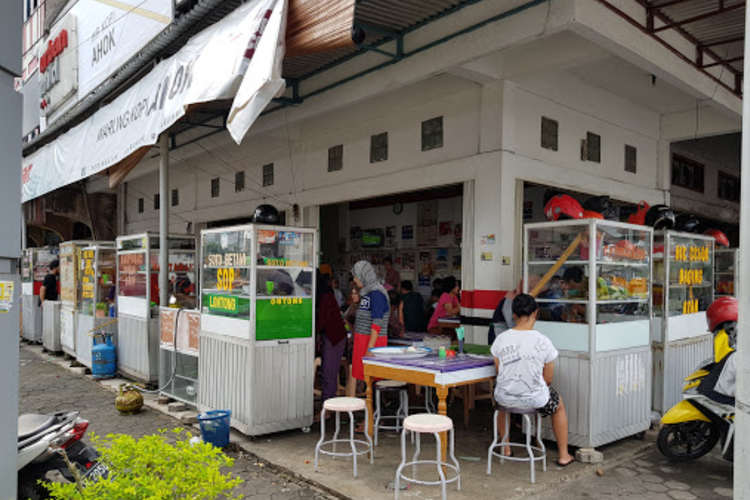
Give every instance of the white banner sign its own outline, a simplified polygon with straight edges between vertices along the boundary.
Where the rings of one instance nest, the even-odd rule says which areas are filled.
[[[173,0],[79,0],[71,10],[78,20],[78,33],[80,44],[78,48],[79,86],[79,97],[85,96],[128,61],[173,21]]]
[[[78,181],[114,165],[141,147],[155,145],[160,134],[182,117],[190,104],[233,98],[248,68],[257,57],[275,57],[278,40],[264,44],[265,36],[284,34],[282,30],[271,30],[266,34],[266,27],[276,11],[285,12],[286,0],[251,0],[223,20],[192,38],[177,54],[159,64],[145,77],[110,104],[97,112],[84,122],[33,154],[23,159],[22,197],[25,202],[65,185]],[[244,102],[245,106],[253,109],[265,107],[274,96],[269,93],[255,92],[255,99]],[[254,85],[263,86],[275,77],[270,73],[252,74]],[[261,50],[274,51],[274,56],[264,55]]]

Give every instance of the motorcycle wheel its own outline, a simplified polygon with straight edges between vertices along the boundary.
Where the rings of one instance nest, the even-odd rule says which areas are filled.
[[[682,462],[695,460],[706,454],[716,445],[720,437],[719,429],[709,422],[701,421],[691,421],[682,423],[666,425],[660,430],[657,440],[657,445],[660,452],[669,460]]]

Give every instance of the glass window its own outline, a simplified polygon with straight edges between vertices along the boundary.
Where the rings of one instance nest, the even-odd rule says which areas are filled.
[[[637,172],[637,149],[633,146],[625,145],[625,168],[624,166],[626,172],[635,173]]]
[[[339,171],[343,169],[343,145],[337,145],[329,148],[328,153],[328,172]]]
[[[22,258],[21,277],[21,281],[25,283],[29,283],[33,281],[32,278],[33,275],[32,270],[32,262],[33,264],[32,251],[28,249],[24,251]]]
[[[274,183],[274,164],[270,163],[263,166],[262,172],[263,178],[263,185],[264,187],[268,186],[272,186]]]
[[[250,306],[252,279],[251,275],[252,255],[252,232],[248,230],[229,230],[231,231],[205,233],[202,237],[202,312],[217,315],[243,319],[250,319]]]
[[[714,255],[715,261],[715,295],[735,295],[735,254],[736,250],[730,249],[728,250],[716,250]]]
[[[370,163],[374,163],[388,160],[388,132],[383,133],[371,136]]]
[[[676,154],[672,156],[672,172],[671,176],[672,184],[681,187],[702,193],[704,192],[704,165]]]
[[[178,206],[179,204],[179,190],[177,189],[173,189],[171,193],[171,206]]]
[[[705,311],[713,300],[713,257],[713,242],[708,239],[674,235],[670,234],[668,243],[663,235],[656,235],[654,245],[654,314],[660,316],[666,308],[670,317]],[[666,276],[668,266],[669,276]],[[664,254],[668,248],[668,255]]]
[[[159,194],[155,194],[153,198],[153,204],[154,210],[159,210],[160,208],[160,196]]]
[[[147,279],[146,256],[145,252],[118,254],[119,273],[118,277],[119,295],[122,296],[147,299]]]
[[[557,121],[546,117],[542,117],[541,130],[541,148],[548,149],[554,151],[558,151],[558,133],[559,125]]]
[[[139,198],[138,201],[138,213],[143,213],[144,211],[144,198]]]
[[[718,190],[717,194],[719,199],[725,200],[738,203],[740,200],[740,181],[739,177],[725,173],[726,172],[718,171]]]
[[[591,132],[587,132],[586,145],[586,160],[597,163],[601,163],[601,136],[598,135]]]
[[[235,173],[235,192],[241,192],[245,190],[245,173],[244,171],[240,171]]]
[[[443,147],[444,142],[443,117],[441,116],[422,122],[422,151],[426,151]]]
[[[220,180],[219,178],[215,178],[211,180],[211,197],[214,198],[219,196],[220,192]]]

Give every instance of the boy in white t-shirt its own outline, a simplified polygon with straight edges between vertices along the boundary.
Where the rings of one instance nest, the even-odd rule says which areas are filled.
[[[498,335],[491,347],[498,373],[494,397],[498,404],[505,407],[532,408],[537,409],[543,417],[551,416],[553,432],[557,441],[559,453],[557,465],[563,467],[576,460],[568,451],[568,421],[562,399],[554,388],[549,387],[553,379],[554,361],[559,353],[548,338],[533,328],[539,311],[535,299],[527,294],[520,294],[513,299],[512,310],[515,327]],[[501,411],[498,416],[498,427],[501,439],[503,437],[505,413]],[[510,447],[503,450],[505,455],[510,455]]]

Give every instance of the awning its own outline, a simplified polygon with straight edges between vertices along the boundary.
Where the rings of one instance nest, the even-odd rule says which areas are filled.
[[[261,112],[285,86],[281,73],[284,55],[288,0],[251,0],[222,20],[196,35],[174,55],[158,64],[151,72],[108,105],[98,111],[85,121],[23,160],[22,198],[24,202],[117,165],[120,177],[124,178],[161,134],[185,115],[189,106],[216,100],[234,99],[226,127],[238,143]],[[294,8],[290,19],[295,27],[303,23],[305,2],[293,0]],[[344,0],[341,16],[348,12],[350,21],[345,32],[349,34],[354,4],[353,0]],[[293,46],[303,46],[302,51],[322,49],[307,44],[303,33],[294,40]],[[326,29],[319,12],[313,12],[308,19],[313,19],[309,26]],[[345,24],[339,24],[337,43],[341,44],[341,27]]]

